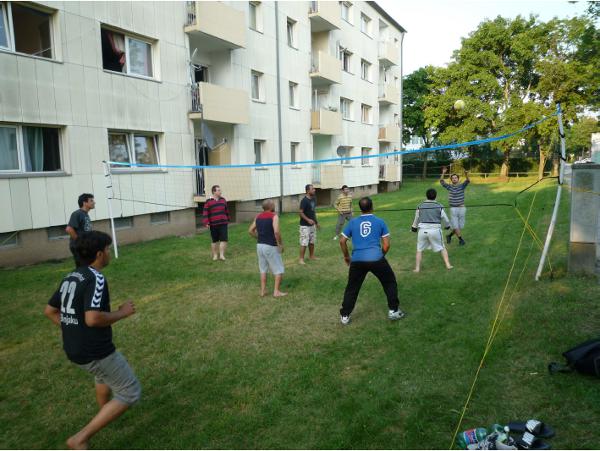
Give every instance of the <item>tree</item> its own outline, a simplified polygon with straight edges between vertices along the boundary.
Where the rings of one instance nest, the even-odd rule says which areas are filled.
[[[425,114],[425,125],[437,131],[441,143],[459,142],[512,132],[527,124],[554,113],[556,102],[561,102],[565,124],[575,124],[585,109],[597,110],[600,96],[600,86],[597,82],[597,75],[600,64],[599,34],[592,21],[587,17],[541,22],[531,15],[528,19],[519,16],[512,20],[500,17],[482,22],[462,43],[461,48],[454,52],[453,61],[445,68],[436,68],[431,77],[432,92],[426,97]],[[501,175],[508,176],[510,152],[524,144],[523,138],[535,141],[538,145],[540,160],[540,176],[557,140],[556,122],[549,120],[531,130],[527,135],[517,136],[491,144],[504,154]],[[451,107],[456,99],[463,99],[467,106],[458,112]]]
[[[410,142],[411,137],[417,136],[423,139],[425,148],[430,148],[434,141],[434,131],[425,125],[424,110],[425,98],[430,91],[430,76],[434,69],[431,65],[417,70],[404,78],[403,85],[403,121],[404,127],[402,140],[405,144]],[[423,178],[427,177],[427,170],[428,152],[422,153],[424,161],[423,168]]]
[[[566,137],[568,148],[575,156],[579,154],[581,156],[588,155],[591,149],[591,137],[592,133],[600,133],[600,124],[596,118],[590,117],[584,117],[566,131]]]

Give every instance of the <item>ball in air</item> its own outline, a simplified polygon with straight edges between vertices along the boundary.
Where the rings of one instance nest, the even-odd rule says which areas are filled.
[[[454,101],[454,103],[453,108],[456,110],[461,110],[465,108],[465,102],[461,99]]]

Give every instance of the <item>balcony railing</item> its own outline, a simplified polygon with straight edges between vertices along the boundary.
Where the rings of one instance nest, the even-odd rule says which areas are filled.
[[[191,119],[203,119],[209,121],[233,124],[245,124],[249,122],[249,104],[248,93],[243,90],[228,88],[209,83],[202,82],[191,84],[190,90],[191,96]]]
[[[185,25],[187,26],[194,25],[196,22],[196,8],[195,1],[186,1],[186,20]]]

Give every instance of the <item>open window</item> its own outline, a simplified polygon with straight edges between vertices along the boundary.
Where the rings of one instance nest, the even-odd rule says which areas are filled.
[[[101,30],[101,43],[102,47],[103,69],[111,71],[152,78],[153,76],[152,44],[150,41],[137,37],[130,36],[126,34],[102,27]]]
[[[0,48],[38,57],[47,58],[54,58],[52,19],[52,13],[18,3],[8,2],[2,2],[0,5]]]

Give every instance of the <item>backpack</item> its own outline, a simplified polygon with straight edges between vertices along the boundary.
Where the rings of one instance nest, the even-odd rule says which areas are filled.
[[[551,374],[558,372],[571,372],[575,370],[580,373],[600,377],[600,339],[593,339],[582,343],[575,347],[563,353],[563,355],[567,361],[566,365],[554,362],[549,364],[548,369]]]

